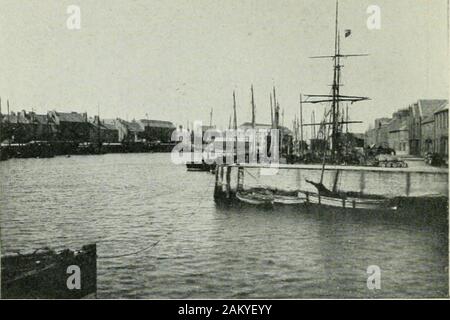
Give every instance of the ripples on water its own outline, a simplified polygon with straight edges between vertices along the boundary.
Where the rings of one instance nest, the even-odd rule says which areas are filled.
[[[359,215],[326,211],[310,213],[291,210],[261,210],[253,208],[242,210],[217,207],[213,200],[214,176],[207,173],[186,171],[185,167],[172,165],[169,154],[108,154],[110,155],[59,157],[48,159],[13,159],[0,163],[0,187],[1,248],[3,254],[19,250],[25,253],[46,245],[56,249],[65,247],[78,248],[89,242],[97,242],[98,255],[104,257],[134,252],[160,240],[154,248],[129,257],[98,259],[98,298],[256,298],[443,297],[448,295],[448,229],[446,220],[420,217],[409,219],[377,215]],[[368,265],[379,265],[382,271],[381,290],[373,291],[366,289]]]

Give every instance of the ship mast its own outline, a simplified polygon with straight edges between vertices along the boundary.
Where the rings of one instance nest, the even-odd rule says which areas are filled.
[[[210,118],[209,127],[212,128],[212,122],[213,114],[213,110],[211,107],[210,114]]]
[[[254,94],[253,85],[251,85],[251,97],[252,113],[252,129],[255,129],[256,124],[255,113],[255,107],[256,109],[254,98]]]
[[[300,93],[300,122],[299,126],[300,130],[300,151],[302,155],[303,153],[303,115],[302,100],[302,96]]]
[[[337,0],[336,3],[335,31],[335,45],[334,54],[330,56],[316,56],[310,58],[329,58],[333,59],[333,79],[331,95],[310,94],[304,96],[307,98],[301,103],[309,103],[314,104],[331,102],[330,113],[331,122],[326,122],[326,118],[322,123],[315,123],[315,119],[312,124],[306,124],[303,126],[313,126],[330,125],[331,129],[331,156],[333,161],[337,159],[342,152],[340,142],[342,127],[343,124],[356,123],[362,123],[362,121],[342,121],[340,114],[340,102],[345,101],[352,103],[370,99],[367,97],[353,96],[340,94],[341,80],[341,59],[343,58],[361,56],[367,56],[367,54],[341,54],[340,49],[340,40],[339,23],[338,19],[339,15],[339,5]]]
[[[237,121],[236,104],[236,100],[235,93],[233,90],[233,129],[236,130],[237,130]]]
[[[332,88],[333,92],[332,111],[332,135],[331,140],[332,156],[333,158],[337,151],[337,137],[339,133],[339,126],[336,120],[339,114],[339,102],[338,95],[339,97],[340,77],[340,59],[339,55],[340,51],[339,44],[338,18],[338,1],[336,1],[336,10],[335,33],[335,43],[334,66],[334,75]]]

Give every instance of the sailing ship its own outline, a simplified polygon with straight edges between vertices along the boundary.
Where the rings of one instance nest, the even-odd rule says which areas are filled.
[[[319,182],[305,180],[316,188],[317,192],[314,193],[298,190],[289,194],[277,194],[266,190],[262,193],[257,189],[243,191],[238,189],[235,197],[242,202],[250,204],[295,204],[315,205],[349,209],[375,210],[379,209],[388,210],[396,210],[397,206],[393,204],[391,199],[381,197],[339,192],[337,188],[338,174],[336,174],[332,191],[323,185],[323,180],[326,163],[341,164],[346,150],[343,131],[344,126],[353,123],[362,123],[362,121],[350,121],[341,103],[346,102],[351,104],[369,99],[368,97],[344,95],[340,92],[341,85],[342,58],[367,56],[367,54],[341,54],[339,22],[339,4],[336,0],[335,37],[334,54],[330,55],[311,57],[315,59],[332,59],[334,63],[333,68],[333,82],[330,94],[312,94],[300,95],[300,121],[294,121],[294,130],[296,134],[300,133],[300,143],[298,147],[299,151],[304,152],[303,139],[303,127],[306,126],[318,127],[317,137],[323,142],[321,156],[322,168]],[[313,122],[309,124],[303,124],[302,109],[303,104],[316,104],[330,103],[330,107],[325,110],[323,120],[319,123],[315,123],[313,115]],[[275,108],[278,112],[278,106],[275,102]],[[276,111],[274,116],[279,117]],[[273,122],[278,123],[277,119]],[[237,173],[243,175],[243,172]]]
[[[187,171],[195,171],[210,172],[214,173],[216,165],[214,159],[206,159],[202,157],[200,161],[194,161],[194,160],[186,162]],[[204,133],[206,130],[214,128],[212,123],[213,115],[213,109],[211,109],[210,114],[210,119],[209,126],[201,128],[201,132],[202,138],[201,136],[202,146],[197,146],[193,142],[191,152],[198,152],[203,154],[204,147],[207,147],[207,143],[203,139]],[[192,130],[191,140],[195,142],[194,134],[196,133]]]
[[[319,58],[332,59],[334,63],[333,70],[333,81],[330,95],[315,94],[309,94],[305,95],[306,99],[301,100],[301,104],[306,103],[312,104],[331,103],[330,109],[326,110],[322,122],[308,124],[312,126],[319,126],[319,135],[327,142],[323,144],[322,167],[320,181],[316,182],[308,180],[305,181],[311,184],[317,189],[317,193],[304,193],[306,196],[305,203],[335,207],[355,209],[382,209],[397,210],[396,206],[391,204],[391,200],[383,197],[373,197],[338,192],[337,188],[338,174],[335,177],[332,190],[327,189],[323,183],[324,173],[327,162],[338,164],[342,162],[344,150],[344,139],[343,128],[351,123],[361,123],[361,121],[352,121],[348,120],[348,113],[345,121],[345,111],[341,103],[346,102],[354,103],[362,101],[369,100],[369,98],[360,96],[344,95],[340,94],[342,65],[340,60],[350,57],[356,57],[367,56],[367,54],[341,54],[339,22],[339,2],[336,0],[335,37],[335,50],[333,55],[325,56],[316,56],[311,58]],[[328,140],[331,144],[328,156],[326,148]],[[347,30],[346,35],[350,33]]]

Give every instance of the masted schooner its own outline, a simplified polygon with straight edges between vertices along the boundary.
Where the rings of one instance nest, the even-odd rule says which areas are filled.
[[[235,197],[242,203],[253,205],[272,205],[276,204],[293,205],[306,204],[354,209],[373,210],[381,209],[394,210],[398,209],[391,200],[380,196],[363,196],[359,194],[344,193],[337,190],[337,184],[338,176],[336,176],[332,191],[323,185],[325,167],[327,163],[336,164],[341,164],[345,149],[343,129],[345,125],[353,123],[362,123],[362,121],[350,121],[344,117],[345,112],[342,103],[352,103],[369,100],[368,97],[348,95],[344,95],[340,93],[341,84],[342,60],[351,57],[360,57],[367,56],[367,54],[345,54],[341,53],[339,22],[339,4],[336,0],[335,37],[335,43],[334,54],[330,55],[310,57],[314,59],[332,59],[334,63],[333,68],[333,81],[330,94],[305,94],[303,99],[301,94],[300,104],[330,104],[329,108],[325,109],[324,117],[320,123],[301,124],[301,126],[310,126],[319,127],[317,136],[324,142],[321,155],[322,167],[320,181],[305,180],[316,188],[318,192],[286,192],[261,188],[248,190],[238,190]],[[349,36],[351,31],[346,29],[345,36]]]

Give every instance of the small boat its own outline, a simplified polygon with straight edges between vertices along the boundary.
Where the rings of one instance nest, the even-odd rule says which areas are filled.
[[[304,204],[306,198],[304,194],[299,194],[298,196],[286,195],[274,195],[274,199],[273,202],[274,204],[289,205],[297,205]]]
[[[236,198],[243,203],[252,205],[269,206],[273,204],[274,199],[273,195],[269,194],[264,194],[259,192],[249,191],[240,191],[236,193]]]
[[[190,171],[199,171],[210,172],[215,170],[215,164],[208,164],[203,159],[201,163],[191,162],[186,163],[187,170]]]
[[[312,204],[331,207],[350,209],[377,210],[397,210],[397,206],[393,205],[390,199],[379,197],[381,198],[367,197],[360,197],[341,195],[343,196],[325,196],[318,193],[313,193],[305,192],[306,199],[303,201],[307,204]]]

